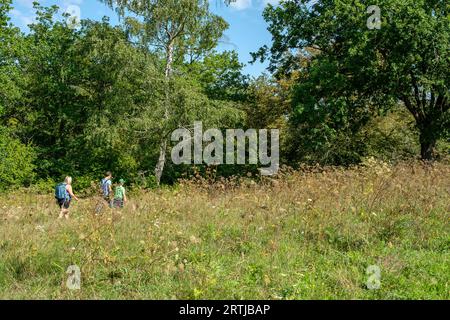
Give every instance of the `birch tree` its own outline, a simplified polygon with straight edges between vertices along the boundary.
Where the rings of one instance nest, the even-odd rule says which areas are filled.
[[[168,136],[176,123],[173,118],[175,113],[170,104],[170,87],[169,83],[174,73],[174,67],[177,62],[183,62],[187,56],[200,58],[215,48],[224,31],[229,26],[222,18],[210,12],[208,0],[100,0],[116,10],[124,19],[131,36],[137,38],[139,42],[149,50],[160,52],[164,55],[164,74],[167,82],[166,91],[166,98],[160,124],[160,144],[159,157],[155,167],[155,177],[159,185],[166,162],[166,156],[168,144]]]

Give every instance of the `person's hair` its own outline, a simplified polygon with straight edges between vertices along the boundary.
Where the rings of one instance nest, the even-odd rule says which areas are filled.
[[[112,172],[111,171],[107,171],[105,174],[105,177],[112,176]]]
[[[64,182],[69,185],[73,184],[72,183],[72,177],[68,176],[66,176]]]

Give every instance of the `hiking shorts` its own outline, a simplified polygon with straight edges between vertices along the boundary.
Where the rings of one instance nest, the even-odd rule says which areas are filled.
[[[69,209],[71,200],[61,199],[57,199],[57,202],[60,208],[63,209]]]
[[[122,208],[124,207],[124,203],[123,199],[114,199],[113,206],[115,208]]]

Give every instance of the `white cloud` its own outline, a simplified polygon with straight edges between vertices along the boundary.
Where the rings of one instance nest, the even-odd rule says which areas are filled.
[[[16,8],[11,11],[11,16],[21,23],[24,28],[36,21],[36,15],[33,8],[33,2],[36,0],[13,0],[13,6]],[[58,5],[63,12],[69,11],[69,13],[78,17],[78,20],[80,17],[79,6],[81,6],[84,0],[62,0]],[[41,0],[40,3],[45,6],[46,4],[46,0]]]
[[[244,10],[249,9],[253,6],[257,7],[264,8],[269,4],[271,4],[275,6],[279,4],[281,0],[233,0],[235,1],[230,3],[230,7],[231,7],[236,10]]]
[[[252,0],[235,0],[235,1],[230,3],[230,6],[235,9],[238,10],[244,10],[250,8],[252,5]]]
[[[61,7],[68,7],[72,5],[78,5],[78,6],[82,4],[83,2],[83,0],[64,0],[63,2],[63,6]]]

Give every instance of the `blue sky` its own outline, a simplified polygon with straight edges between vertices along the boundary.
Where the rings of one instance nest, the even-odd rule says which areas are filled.
[[[239,53],[240,61],[246,64],[244,72],[254,76],[258,75],[265,71],[266,65],[256,62],[253,66],[248,63],[251,58],[250,53],[258,50],[262,45],[271,43],[271,36],[267,29],[267,25],[262,16],[263,9],[269,3],[276,4],[279,0],[238,0],[229,7],[225,6],[220,0],[210,0],[212,11],[221,16],[230,24],[230,28],[225,32],[225,41],[219,45],[219,50],[235,50]],[[97,0],[39,0],[42,5],[48,6],[56,4],[61,8],[61,13],[69,9],[73,12],[79,10],[82,19],[90,19],[99,20],[104,16],[110,16],[112,23],[117,23],[118,19],[116,13]],[[13,5],[14,9],[11,14],[12,22],[23,30],[28,30],[27,25],[33,22],[35,16],[34,11],[32,6],[33,0],[13,0]]]

